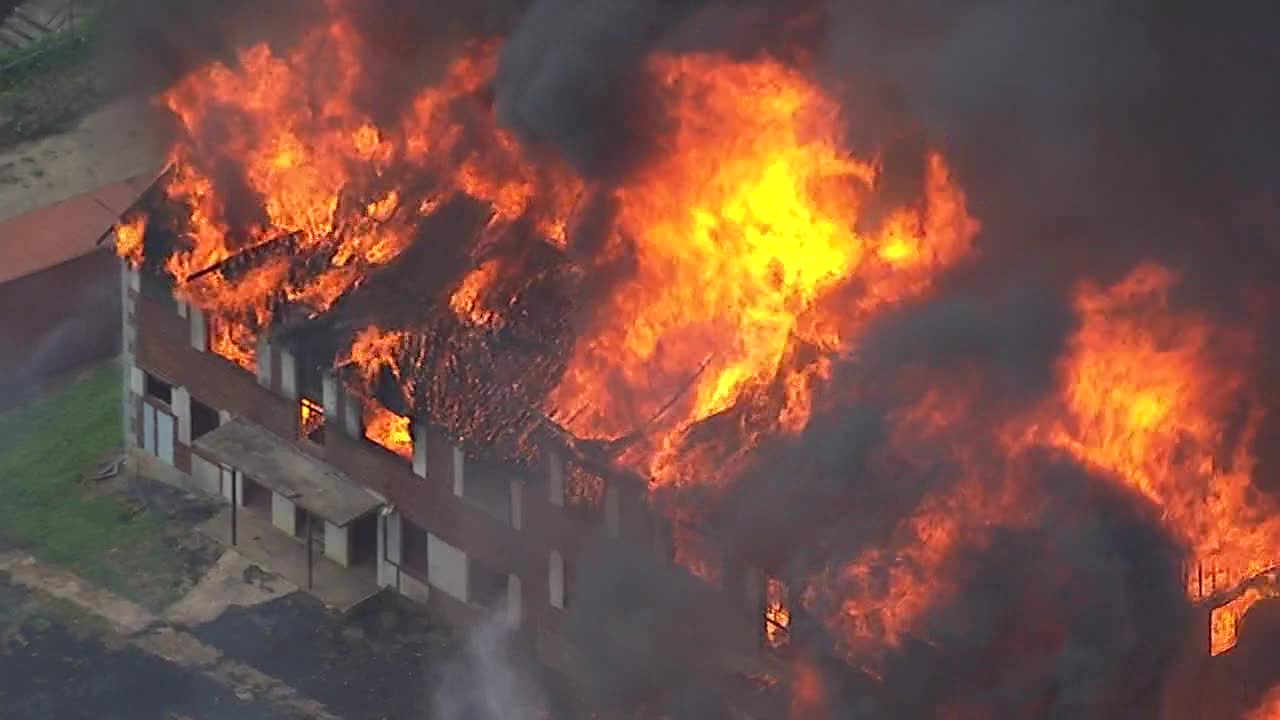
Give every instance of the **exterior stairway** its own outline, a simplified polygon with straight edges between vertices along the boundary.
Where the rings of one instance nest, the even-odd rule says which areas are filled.
[[[20,50],[34,44],[47,37],[58,33],[70,27],[76,19],[76,8],[73,0],[28,0],[14,7],[5,17],[0,27],[0,53],[12,50]],[[10,4],[0,0],[0,10]]]

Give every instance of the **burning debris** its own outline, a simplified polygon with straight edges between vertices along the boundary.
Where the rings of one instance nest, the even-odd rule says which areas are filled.
[[[1276,434],[1275,291],[1268,276],[1221,259],[1197,273],[1207,240],[1182,226],[1216,222],[1218,208],[1194,202],[1183,220],[1090,217],[1103,228],[1061,220],[1083,197],[1016,156],[982,125],[979,110],[897,72],[948,75],[932,58],[912,64],[884,42],[917,42],[949,58],[1010,15],[999,3],[958,3],[946,13],[908,4],[895,13],[802,3],[805,12],[868,42],[853,49],[832,38],[824,55],[755,42],[771,4],[539,2],[508,37],[474,37],[444,67],[397,78],[395,103],[372,102],[368,86],[380,55],[350,4],[334,0],[288,48],[260,44],[191,72],[160,97],[181,127],[161,193],[117,232],[120,255],[169,273],[176,295],[210,317],[212,351],[251,369],[260,336],[311,349],[362,398],[365,435],[395,453],[412,456],[411,419],[427,418],[470,450],[537,467],[548,434],[572,450],[570,499],[601,504],[604,476],[630,474],[647,480],[651,507],[671,525],[677,570],[605,541],[582,565],[578,601],[565,632],[591,641],[598,696],[659,712],[713,717],[727,688],[709,671],[754,640],[724,636],[712,600],[749,566],[761,569],[761,641],[786,662],[787,705],[789,717],[1151,717],[1196,602],[1213,606],[1211,652],[1228,652],[1249,605],[1275,593],[1268,575],[1280,561],[1280,497],[1260,473]],[[849,54],[861,60],[869,77],[832,84],[822,61]],[[1138,229],[1177,241],[1111,248],[1095,236]],[[1045,217],[1085,249],[1022,249],[1047,231]],[[689,38],[717,17],[747,17],[721,43]],[[1070,33],[1090,29],[1107,4],[1093,1],[1061,18]],[[318,433],[324,409],[303,403],[300,427]],[[1066,181],[1087,184],[1094,169],[1063,159]],[[1263,264],[1280,255],[1271,224],[1265,250],[1243,245]],[[849,28],[866,12],[884,33]],[[1014,172],[994,179],[982,164],[1003,162]],[[1224,278],[1229,289],[1206,301],[1205,288]],[[1278,205],[1264,202],[1259,213],[1275,223]],[[985,139],[979,153],[955,128]],[[672,621],[697,631],[670,638]],[[869,89],[876,77],[902,92]],[[809,20],[788,28],[820,34]],[[1039,196],[1017,186],[1020,171]]]

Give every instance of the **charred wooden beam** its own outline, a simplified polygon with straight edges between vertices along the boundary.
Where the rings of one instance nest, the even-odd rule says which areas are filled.
[[[1265,595],[1280,597],[1280,564],[1255,574],[1224,590],[1211,594],[1199,601],[1197,605],[1202,608],[1213,609],[1224,605],[1236,599],[1252,588],[1262,591]]]
[[[212,273],[225,270],[232,271],[244,268],[271,250],[282,247],[292,250],[300,235],[297,231],[276,236],[256,245],[252,246],[189,275],[182,282],[190,283]]]

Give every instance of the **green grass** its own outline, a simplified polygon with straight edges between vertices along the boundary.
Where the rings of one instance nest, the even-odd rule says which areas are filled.
[[[78,381],[52,391],[22,407],[0,415],[0,544],[26,549],[42,561],[66,567],[87,580],[154,609],[173,599],[172,590],[185,569],[183,555],[166,539],[163,519],[143,512],[138,514],[117,495],[91,492],[81,477],[121,442],[121,375],[117,363],[106,363]]]
[[[47,36],[24,48],[0,52],[0,91],[9,90],[22,85],[45,73],[57,72],[83,64],[89,60],[94,38],[93,25],[89,17],[64,31]]]
[[[0,52],[0,117],[8,118],[0,123],[0,147],[66,129],[102,100],[101,94],[95,81],[94,60],[100,49],[101,41],[96,14],[88,13],[71,28],[57,34],[48,36],[25,48]]]

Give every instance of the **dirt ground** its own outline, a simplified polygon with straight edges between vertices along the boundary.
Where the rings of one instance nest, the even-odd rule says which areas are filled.
[[[129,97],[112,102],[86,115],[69,131],[0,149],[0,220],[40,208],[134,175],[157,171],[164,163],[165,141],[154,120],[155,115],[148,99]]]

